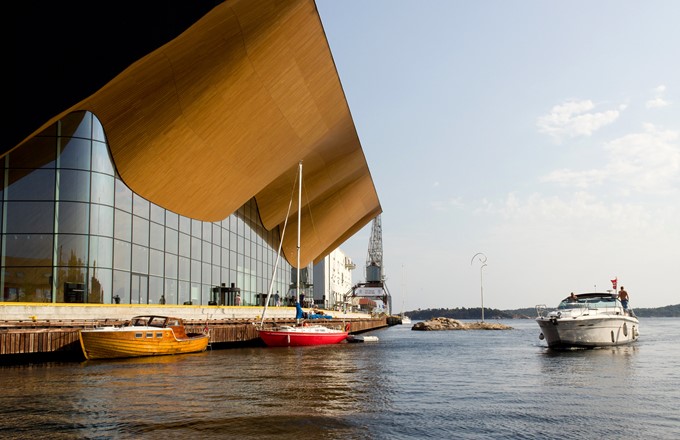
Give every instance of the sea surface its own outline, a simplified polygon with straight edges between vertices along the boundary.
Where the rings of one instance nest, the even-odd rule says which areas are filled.
[[[641,318],[639,343],[621,348],[553,352],[538,338],[539,328],[533,320],[500,320],[514,329],[505,331],[412,331],[410,326],[396,326],[367,333],[379,337],[379,342],[312,347],[222,349],[187,355],[107,361],[55,362],[0,367],[0,439],[10,439],[364,439],[680,439],[680,318]]]

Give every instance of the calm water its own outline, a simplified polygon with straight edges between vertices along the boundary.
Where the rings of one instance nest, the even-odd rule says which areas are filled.
[[[554,353],[538,340],[538,327],[533,320],[503,321],[515,330],[425,332],[411,331],[409,326],[399,326],[373,332],[380,342],[319,347],[230,349],[181,356],[127,360],[56,363],[0,367],[0,438],[18,439],[37,438],[62,439],[99,438],[190,439],[454,439],[458,438],[591,439],[630,438],[663,439],[680,438],[680,319],[647,319],[641,320],[641,339],[637,344],[623,348]]]

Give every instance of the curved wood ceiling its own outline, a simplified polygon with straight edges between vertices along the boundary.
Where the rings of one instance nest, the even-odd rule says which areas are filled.
[[[381,213],[381,207],[316,8],[313,0],[283,1],[240,0],[221,3],[179,36],[136,62],[95,93],[47,122],[47,126],[71,111],[90,110],[103,124],[117,169],[122,179],[132,190],[156,204],[183,215],[206,221],[217,221],[225,218],[255,196],[265,228],[271,229],[283,225],[299,160],[303,161],[303,204],[301,266],[319,260]],[[296,233],[286,232],[283,247],[289,262],[295,266]],[[297,215],[294,208],[288,228],[295,232]]]

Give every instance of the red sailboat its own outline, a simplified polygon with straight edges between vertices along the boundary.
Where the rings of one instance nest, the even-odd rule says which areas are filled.
[[[336,344],[347,340],[349,332],[349,322],[342,328],[332,328],[317,324],[311,325],[303,321],[303,313],[300,304],[300,232],[302,192],[302,161],[299,165],[298,186],[299,184],[298,197],[297,275],[296,300],[296,325],[281,325],[264,328],[264,321],[268,303],[271,295],[272,287],[270,287],[258,331],[259,336],[267,346],[274,347],[299,346],[306,346]],[[277,266],[280,256],[281,246],[280,244],[277,259]],[[285,234],[285,225],[282,233]],[[283,234],[280,241],[283,242]]]

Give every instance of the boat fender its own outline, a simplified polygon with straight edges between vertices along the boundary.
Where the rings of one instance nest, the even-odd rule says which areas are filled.
[[[345,331],[349,332],[351,328],[351,323],[349,322],[347,322],[345,326]]]
[[[545,334],[541,333],[539,335],[539,340],[544,340],[544,335]]]
[[[628,332],[627,325],[624,321],[623,326],[623,335],[627,337],[628,336]]]

